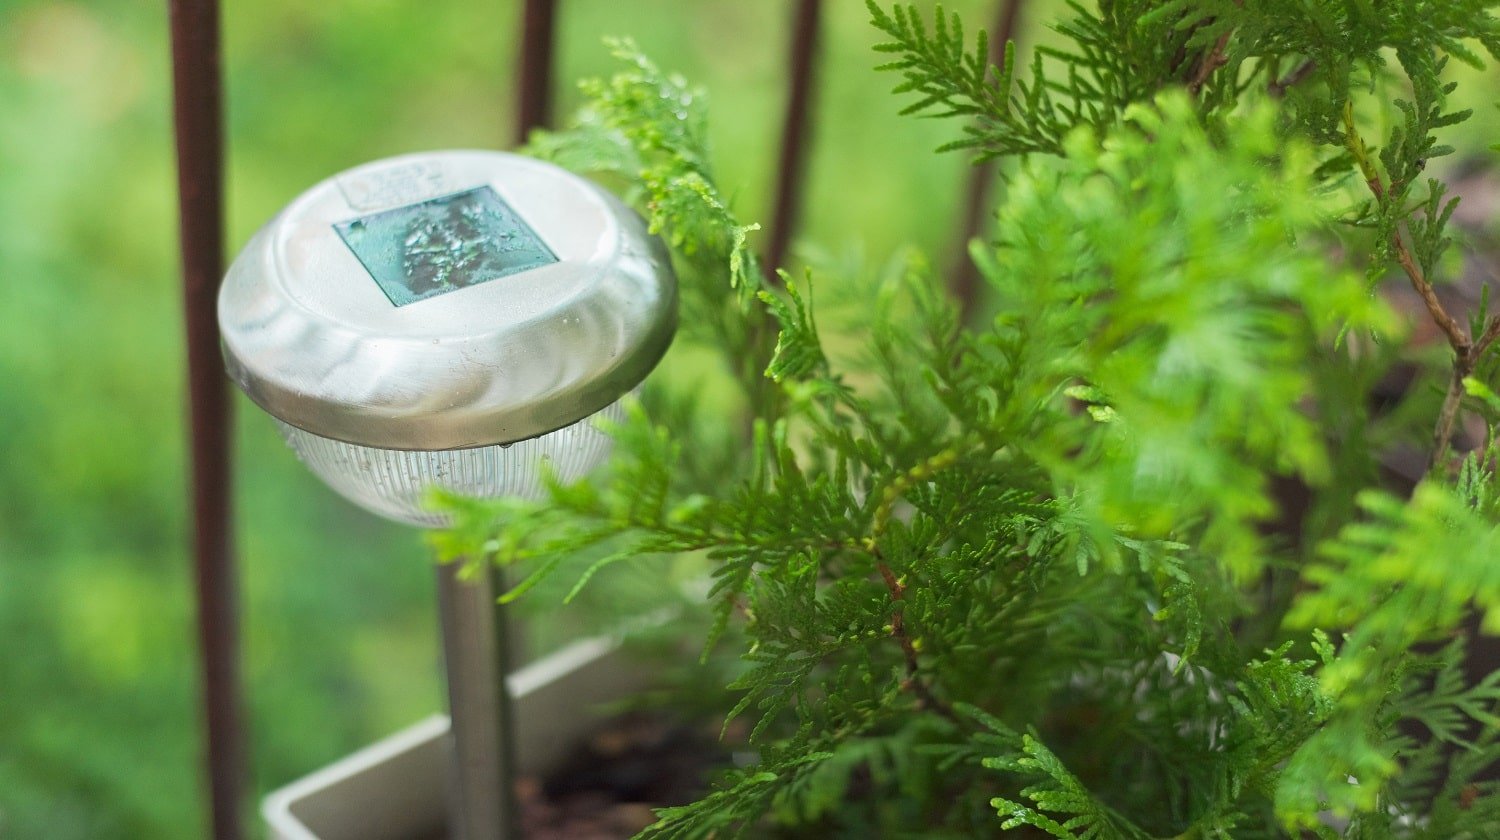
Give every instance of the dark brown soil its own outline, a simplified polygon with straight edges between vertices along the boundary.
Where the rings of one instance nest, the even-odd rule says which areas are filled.
[[[611,720],[577,748],[559,770],[546,779],[523,778],[517,786],[525,840],[611,840],[630,837],[656,820],[652,809],[691,802],[705,791],[710,772],[729,763],[729,754],[718,738],[718,726],[676,723],[660,715],[634,713]]]

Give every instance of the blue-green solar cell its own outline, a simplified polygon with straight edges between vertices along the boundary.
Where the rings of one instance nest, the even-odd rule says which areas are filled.
[[[557,257],[517,213],[487,186],[368,215],[333,225],[337,232],[389,299],[397,307],[557,262]]]

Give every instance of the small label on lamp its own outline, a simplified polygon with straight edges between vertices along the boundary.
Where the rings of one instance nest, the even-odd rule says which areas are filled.
[[[403,160],[399,162],[365,167],[336,176],[335,182],[352,208],[357,211],[371,211],[398,206],[454,192],[457,188],[439,161]]]
[[[398,307],[557,262],[557,257],[526,223],[491,187],[486,186],[375,213],[333,225],[335,230],[394,305]]]

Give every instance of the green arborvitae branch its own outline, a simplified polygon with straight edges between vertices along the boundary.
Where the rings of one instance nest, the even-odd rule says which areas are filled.
[[[706,658],[729,671],[726,718],[746,718],[756,762],[724,774],[699,802],[662,810],[646,837],[678,838],[780,832],[793,836],[985,836],[1008,829],[1063,838],[1448,838],[1496,836],[1500,798],[1482,773],[1500,755],[1496,680],[1463,677],[1461,628],[1473,608],[1496,630],[1500,591],[1491,568],[1500,516],[1492,446],[1423,482],[1409,498],[1374,487],[1377,446],[1411,440],[1421,393],[1385,417],[1369,406],[1402,338],[1395,316],[1370,289],[1394,264],[1423,299],[1456,355],[1433,442],[1440,457],[1464,408],[1500,423],[1498,317],[1447,309],[1434,292],[1449,252],[1453,199],[1423,168],[1449,151],[1440,137],[1467,115],[1451,108],[1447,61],[1472,62],[1500,47],[1500,31],[1485,1],[1350,4],[1339,0],[1103,0],[1073,5],[1022,73],[1012,45],[999,68],[953,14],[869,4],[909,113],[963,118],[965,137],[949,147],[1016,159],[991,232],[971,249],[996,315],[979,329],[965,328],[920,257],[896,259],[889,270],[811,270],[768,284],[712,166],[701,94],[621,44],[622,71],[585,87],[589,102],[573,128],[535,138],[534,152],[611,179],[671,245],[681,280],[685,345],[713,349],[720,364],[656,382],[617,429],[610,468],[578,486],[552,485],[544,502],[447,501],[461,526],[439,539],[444,552],[518,567],[517,596],[564,578],[564,599],[609,595],[616,568],[641,558],[699,569],[708,582]],[[741,394],[730,418],[704,392]]]

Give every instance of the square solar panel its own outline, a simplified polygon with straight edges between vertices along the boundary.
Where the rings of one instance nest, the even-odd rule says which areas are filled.
[[[333,225],[336,231],[389,299],[397,307],[558,262],[557,257],[534,231],[491,187],[485,186],[367,215]]]

